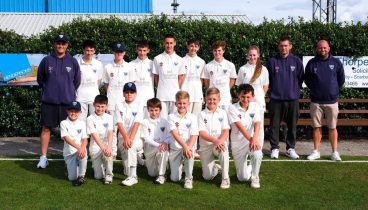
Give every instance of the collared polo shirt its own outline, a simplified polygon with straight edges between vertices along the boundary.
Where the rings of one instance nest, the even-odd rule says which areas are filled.
[[[147,100],[148,100],[154,97],[154,93],[153,76],[152,71],[153,61],[147,58],[145,60],[141,60],[137,57],[136,59],[130,62],[133,74],[135,75],[136,81],[135,79],[135,83],[137,90],[137,95],[136,99],[145,105]]]
[[[174,130],[177,130],[180,136],[184,142],[188,142],[190,138],[190,136],[194,136],[192,135],[198,136],[198,126],[197,117],[194,115],[188,112],[184,115],[186,116],[182,116],[177,112],[173,112],[175,113],[170,114],[168,118],[170,132]],[[173,137],[173,139],[170,145],[170,148],[175,149],[182,149],[182,147]]]
[[[93,58],[92,59],[91,63],[86,63],[82,58],[78,60],[78,63],[80,67],[81,75],[81,83],[78,89],[77,90],[77,96],[76,100],[83,103],[93,103],[95,97],[99,94],[99,90],[98,81],[102,79],[103,70],[103,66],[101,62]]]
[[[188,92],[190,96],[190,102],[202,102],[203,100],[203,95],[202,86],[201,75],[203,74],[203,70],[205,65],[205,61],[199,57],[197,56],[192,57],[187,54],[183,59],[184,76],[183,81],[182,87],[181,89]]]
[[[92,135],[93,133],[97,133],[98,134],[101,141],[106,145],[108,145],[108,133],[109,131],[113,131],[113,117],[105,112],[102,116],[98,116],[94,113],[87,118],[87,134],[91,136],[91,142],[90,140],[89,150],[92,154],[97,152],[100,151],[100,148],[95,141]]]
[[[219,104],[220,105],[230,105],[232,100],[231,94],[230,91],[230,79],[236,79],[237,77],[235,66],[233,63],[225,59],[223,59],[221,63],[219,63],[214,60],[205,65],[202,77],[204,79],[209,79],[209,87],[215,87],[219,89],[220,91],[221,100]]]
[[[183,59],[174,52],[171,56],[165,52],[154,58],[153,69],[153,74],[158,75],[159,77],[158,85],[157,90],[157,97],[162,101],[170,101],[175,102],[175,95],[179,90],[178,76],[184,74],[182,66]]]
[[[239,142],[244,140],[245,138],[234,123],[240,121],[250,135],[253,136],[254,132],[254,126],[255,122],[260,122],[260,106],[255,102],[250,102],[249,107],[248,105],[248,110],[246,111],[240,106],[239,102],[230,106],[228,113],[229,122],[231,126],[231,137],[230,137],[232,142]]]
[[[199,131],[204,131],[208,133],[211,136],[218,138],[221,136],[222,131],[226,129],[230,129],[226,111],[218,107],[214,112],[210,112],[207,108],[207,107],[199,114],[198,119],[198,127]],[[212,142],[209,142],[199,137],[199,140],[200,146],[205,146],[213,144]]]
[[[77,119],[76,121],[72,121],[67,118],[67,119],[62,121],[60,124],[60,128],[61,136],[62,138],[68,136],[78,145],[80,146],[82,143],[82,139],[88,138],[87,134],[86,133],[86,124],[83,122]],[[63,155],[64,156],[68,156],[73,154],[77,152],[77,149],[72,146],[65,141],[64,140]]]

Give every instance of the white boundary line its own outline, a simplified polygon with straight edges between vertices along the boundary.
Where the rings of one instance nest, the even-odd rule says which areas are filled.
[[[262,160],[262,162],[295,162],[314,163],[319,163],[323,162],[332,163],[368,163],[368,160],[351,160],[341,161],[323,160],[312,160],[314,161],[306,160],[286,160],[288,159],[282,160],[277,160],[265,159],[267,160]],[[0,161],[37,161],[40,159],[30,158],[31,159],[26,158],[0,158]],[[55,162],[60,161],[64,161],[64,159],[48,159],[48,161]],[[123,160],[115,160],[115,162],[120,162]],[[201,160],[196,160],[194,161],[198,162]],[[233,162],[233,160],[230,160],[230,162]]]

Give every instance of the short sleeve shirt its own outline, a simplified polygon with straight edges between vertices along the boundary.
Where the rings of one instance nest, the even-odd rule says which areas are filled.
[[[100,149],[100,148],[97,144],[92,136],[93,132],[98,134],[101,141],[103,143],[106,145],[108,144],[108,132],[113,130],[113,117],[105,112],[102,116],[97,116],[94,112],[94,114],[89,116],[87,119],[87,134],[91,136],[91,142],[90,140],[89,150],[92,154],[96,153],[101,150]]]
[[[230,105],[232,100],[231,94],[230,91],[230,79],[236,79],[237,77],[235,66],[234,64],[229,61],[225,59],[222,59],[224,60],[220,63],[219,63],[214,60],[205,65],[205,66],[202,77],[204,79],[208,79],[209,81],[209,87],[215,87],[219,89],[220,91],[221,100],[219,104],[220,105]]]
[[[202,87],[201,76],[203,73],[203,69],[205,65],[205,61],[199,57],[198,56],[192,57],[188,55],[186,55],[183,59],[184,76],[183,81],[182,87],[181,89],[188,92],[190,96],[190,102],[202,102],[203,100],[203,94]]]
[[[132,128],[135,122],[141,124],[143,119],[143,106],[136,100],[130,104],[128,104],[124,101],[117,104],[116,107],[114,120],[115,118],[115,125],[118,123],[122,123],[126,132],[130,134]],[[141,137],[140,136],[140,130],[139,128],[135,136],[137,138]]]
[[[254,101],[260,104],[261,108],[266,109],[265,96],[264,89],[263,91],[263,86],[268,85],[269,85],[269,77],[268,70],[263,65],[262,68],[260,76],[251,84],[254,89],[254,93],[255,97],[254,96]],[[238,72],[238,77],[236,81],[236,85],[238,86],[241,84],[250,84],[250,81],[255,71],[255,65],[252,65],[248,63],[247,64],[241,67]]]
[[[77,90],[77,96],[76,100],[82,103],[93,103],[95,96],[99,94],[99,90],[98,81],[102,79],[103,67],[102,63],[99,61],[93,58],[92,59],[91,63],[86,63],[82,58],[78,60],[78,63],[80,67],[81,73],[81,83],[78,89]]]
[[[249,107],[248,105],[248,110],[246,111],[241,107],[239,103],[234,103],[236,104],[231,105],[228,111],[228,116],[229,122],[231,126],[231,141],[234,142],[239,142],[245,139],[245,138],[234,123],[240,121],[250,135],[253,136],[254,130],[254,126],[255,122],[260,122],[260,109],[261,109],[258,103],[254,102],[250,102]]]
[[[159,117],[161,118],[155,119],[147,118],[142,121],[141,130],[141,138],[150,138],[154,140],[155,142],[159,143],[163,142],[167,142],[168,138],[171,138],[169,131],[168,121],[166,119]]]
[[[210,112],[206,107],[199,115],[198,118],[198,127],[199,131],[205,131],[211,136],[218,138],[221,136],[222,131],[226,129],[230,129],[226,111],[220,108],[217,108],[214,112]],[[200,146],[204,146],[214,144],[211,142],[209,142],[205,140],[200,137],[199,140]]]
[[[61,135],[62,138],[68,136],[78,145],[82,145],[82,139],[84,139],[88,138],[87,134],[86,133],[86,124],[78,119],[74,122],[69,120],[69,118],[66,118],[68,119],[62,121],[60,125],[60,129]],[[65,141],[64,140],[63,155],[64,156],[68,156],[73,154],[77,152],[77,149],[72,146]]]
[[[108,83],[107,96],[109,100],[108,106],[108,110],[114,110],[116,104],[124,99],[123,94],[123,88],[125,83],[135,81],[136,79],[132,73],[131,67],[128,62],[123,61],[123,63],[119,65],[114,63],[114,62],[106,65],[104,69],[103,78],[102,80],[106,83]]]
[[[175,112],[175,113],[170,114],[168,118],[170,132],[174,130],[177,130],[179,135],[183,141],[187,143],[189,141],[190,137],[191,136],[196,135],[194,136],[198,136],[198,126],[197,117],[194,115],[188,112],[185,116],[181,116],[179,113]],[[170,145],[170,148],[175,149],[181,149],[182,147],[174,138],[173,139]]]
[[[131,68],[132,68],[132,72],[135,76],[134,77],[136,78],[135,83],[137,90],[137,95],[136,99],[145,105],[146,101],[154,97],[154,91],[153,78],[152,69],[153,61],[147,58],[145,60],[141,60],[137,57],[136,59],[130,62]]]
[[[159,77],[158,85],[157,90],[157,97],[162,101],[170,101],[175,102],[175,95],[179,90],[178,76],[184,74],[182,66],[183,59],[174,52],[171,56],[165,52],[154,58],[153,69],[153,74],[158,75]]]

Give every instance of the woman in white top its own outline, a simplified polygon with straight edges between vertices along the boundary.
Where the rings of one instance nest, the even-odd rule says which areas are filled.
[[[239,69],[236,84],[238,86],[241,84],[251,84],[254,89],[254,97],[253,101],[258,103],[261,108],[261,121],[259,137],[264,140],[264,113],[266,110],[265,94],[267,93],[269,85],[269,77],[268,70],[261,64],[260,57],[260,50],[258,46],[253,45],[248,48],[247,54],[247,58],[248,62]]]

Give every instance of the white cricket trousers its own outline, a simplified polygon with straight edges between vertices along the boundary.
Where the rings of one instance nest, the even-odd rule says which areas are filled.
[[[202,175],[205,180],[212,180],[218,173],[218,169],[215,164],[215,156],[218,157],[220,165],[221,165],[222,169],[222,179],[228,179],[229,177],[229,151],[227,145],[224,151],[219,152],[216,148],[216,146],[212,144],[213,145],[201,146],[199,151],[202,169]]]
[[[193,178],[192,173],[193,173],[194,161],[194,153],[195,149],[194,146],[192,150],[193,152],[192,156],[190,159],[186,159],[183,154],[183,150],[181,149],[170,149],[169,156],[170,172],[171,170],[170,179],[175,182],[182,180],[181,179],[182,175],[183,161],[184,163],[185,178],[191,179]]]
[[[94,170],[94,175],[95,179],[102,179],[108,177],[113,177],[113,156],[108,157],[104,155],[102,151],[100,149],[100,151],[94,154],[91,154],[92,166]]]
[[[67,167],[68,174],[68,178],[70,181],[74,181],[75,180],[79,177],[83,176],[84,177],[86,172],[87,166],[87,156],[82,159],[79,159],[78,154],[77,152],[71,155],[65,156],[64,155],[64,159]]]
[[[144,153],[146,158],[145,163],[146,166],[148,171],[149,176],[154,177],[161,175],[165,175],[168,162],[169,155],[169,151],[161,152],[160,152],[158,147],[155,147],[146,143],[144,146]]]
[[[232,153],[234,160],[236,169],[237,177],[239,181],[246,181],[250,179],[251,178],[258,178],[262,160],[263,157],[262,150],[252,151],[250,151],[249,147],[249,143],[244,140],[243,141],[237,142],[232,142],[231,145]],[[248,174],[247,169],[247,163],[248,155],[250,155],[250,160],[252,167],[252,169],[251,174]]]
[[[78,119],[84,122],[86,122],[88,116],[93,114],[95,111],[93,104],[94,103],[80,102],[81,106],[81,113]]]
[[[141,138],[135,138],[133,141],[131,148],[127,149],[126,150],[123,146],[123,141],[125,140],[119,139],[120,144],[119,145],[119,146],[124,167],[124,174],[128,176],[130,175],[130,167],[137,167],[137,155],[143,148],[143,142]]]
[[[161,101],[161,105],[162,107],[161,111],[160,116],[165,119],[168,119],[168,115],[174,112],[175,108],[175,102],[171,101]]]

